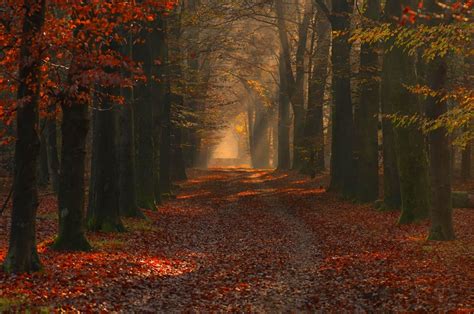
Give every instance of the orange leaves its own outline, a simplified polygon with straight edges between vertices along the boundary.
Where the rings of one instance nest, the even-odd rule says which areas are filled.
[[[14,309],[34,311],[46,307],[52,311],[79,311],[164,312],[172,310],[178,312],[333,312],[337,311],[350,312],[447,312],[473,308],[472,281],[474,230],[471,225],[474,218],[472,210],[455,210],[454,219],[460,239],[447,243],[434,243],[425,241],[427,223],[400,227],[395,224],[398,212],[377,212],[369,205],[359,205],[343,201],[318,187],[328,184],[325,175],[312,180],[294,173],[229,169],[223,170],[216,169],[211,171],[191,170],[192,179],[182,185],[178,197],[162,205],[158,211],[145,211],[149,220],[125,219],[128,232],[120,234],[95,233],[87,235],[96,249],[91,253],[56,253],[47,247],[56,231],[56,204],[53,196],[41,196],[38,223],[40,254],[46,270],[34,275],[7,276],[0,272],[0,300],[15,298],[21,300]],[[6,241],[5,216],[0,221],[0,260],[5,255]]]
[[[443,19],[449,22],[450,18],[463,22],[467,22],[472,19],[472,14],[471,10],[474,2],[473,0],[440,1],[436,1],[436,5],[442,12],[432,12],[432,8],[426,8],[424,4],[424,0],[419,0],[416,9],[413,9],[409,6],[402,7],[402,13],[398,22],[402,25],[406,25],[407,23],[414,24],[417,19],[430,20],[434,18],[437,19]]]
[[[72,92],[71,97],[83,97],[77,92],[83,87],[89,87],[95,84],[105,87],[118,87],[129,86],[142,79],[141,66],[121,54],[107,49],[113,44],[122,45],[143,27],[155,21],[157,16],[161,12],[173,9],[177,1],[154,0],[144,1],[78,1],[50,0],[46,12],[46,20],[43,34],[32,43],[40,46],[43,78],[42,82],[41,99],[42,114],[44,115],[48,106],[53,102],[58,101],[57,97],[66,90]],[[8,124],[17,104],[14,99],[17,85],[16,79],[18,66],[18,50],[20,42],[22,7],[17,1],[5,0],[4,9],[0,10],[0,63],[0,92],[2,96],[2,113],[0,117],[3,123]],[[82,72],[73,74],[74,83],[68,80],[74,57],[76,64],[72,72]],[[111,69],[118,73],[111,74]]]

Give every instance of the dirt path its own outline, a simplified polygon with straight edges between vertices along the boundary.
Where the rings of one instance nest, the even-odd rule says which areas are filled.
[[[255,311],[285,311],[308,308],[312,302],[313,292],[307,288],[315,285],[313,275],[318,269],[321,259],[321,253],[316,244],[312,231],[285,204],[269,177],[272,173],[268,171],[240,170],[217,170],[205,173],[185,184],[177,199],[166,206],[162,211],[163,217],[158,222],[161,228],[173,229],[179,248],[174,245],[174,258],[186,260],[196,265],[196,270],[182,277],[169,279],[168,285],[159,284],[159,301],[154,290],[146,300],[153,300],[165,309],[170,298],[178,298],[183,309],[208,307],[211,299],[213,309],[218,310],[245,309]],[[182,287],[175,291],[177,285]],[[199,208],[197,215],[195,208]]]

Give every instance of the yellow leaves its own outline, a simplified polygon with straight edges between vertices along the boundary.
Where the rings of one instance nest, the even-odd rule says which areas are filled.
[[[420,114],[414,115],[401,115],[397,113],[383,116],[386,119],[390,120],[396,127],[405,128],[412,127],[421,129],[425,134],[441,128],[444,128],[447,133],[453,136],[453,145],[463,147],[474,138],[474,133],[470,124],[474,119],[474,91],[463,87],[459,87],[448,91],[444,90],[440,91],[435,91],[424,85],[417,85],[413,86],[403,86],[412,93],[424,97],[432,97],[438,99],[438,102],[448,102],[450,108],[447,112],[436,119],[432,120]]]
[[[390,43],[389,51],[393,47],[397,47],[401,48],[410,55],[413,55],[420,52],[426,61],[430,61],[438,57],[444,57],[450,52],[462,55],[473,55],[474,51],[471,47],[470,42],[474,30],[472,23],[457,23],[446,25],[442,25],[430,26],[421,24],[414,27],[403,27],[389,23],[384,23],[374,27],[366,28],[361,27],[354,30],[350,39],[352,42],[357,41],[373,45],[379,43]]]
[[[263,84],[258,81],[254,80],[247,80],[247,83],[258,96],[263,100],[264,104],[265,107],[270,108],[272,105],[269,99],[269,92],[263,85]]]

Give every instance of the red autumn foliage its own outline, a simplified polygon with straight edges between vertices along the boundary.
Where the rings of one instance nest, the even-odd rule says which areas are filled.
[[[474,1],[470,0],[456,1],[453,3],[445,1],[436,1],[436,5],[440,8],[440,12],[436,13],[436,14],[426,9],[425,5],[423,0],[419,0],[416,11],[409,6],[402,7],[401,14],[399,20],[399,25],[406,25],[408,21],[411,24],[415,24],[418,19],[425,20],[429,20],[434,18],[439,19],[443,19],[447,21],[452,19],[464,22],[469,22],[472,18],[472,11],[471,11]]]
[[[61,101],[62,96],[67,93],[73,98],[91,96],[79,94],[80,87],[107,87],[130,86],[143,78],[141,74],[141,65],[135,63],[110,46],[121,45],[129,38],[154,21],[158,14],[165,14],[175,6],[178,0],[140,1],[78,1],[52,0],[47,3],[44,32],[30,44],[37,49],[32,49],[42,60],[42,77],[40,114],[43,118],[48,115],[47,107],[54,103]],[[16,99],[18,64],[22,18],[24,9],[19,0],[4,0],[0,9],[0,89],[0,122],[8,126],[15,118],[16,108],[21,105],[21,100]],[[73,86],[69,86],[68,75],[73,59],[82,70]],[[122,72],[133,73],[131,77],[124,76]]]
[[[266,312],[327,310],[368,311],[472,311],[474,307],[472,289],[474,262],[473,257],[474,231],[472,227],[473,209],[455,209],[454,222],[458,237],[457,241],[442,243],[425,241],[427,223],[396,227],[398,212],[377,212],[369,205],[357,205],[343,201],[321,189],[327,178],[319,177],[313,180],[292,173],[238,169],[217,169],[206,172],[194,170],[190,180],[182,185],[177,198],[163,205],[157,212],[146,211],[149,221],[125,219],[128,232],[120,234],[88,233],[96,250],[90,253],[58,253],[47,248],[56,233],[56,202],[52,196],[41,196],[38,224],[39,249],[45,270],[38,274],[9,276],[0,272],[0,300],[15,300],[10,309],[23,310],[56,309],[90,311],[201,311],[241,311]],[[0,260],[5,256],[8,216],[0,219]]]

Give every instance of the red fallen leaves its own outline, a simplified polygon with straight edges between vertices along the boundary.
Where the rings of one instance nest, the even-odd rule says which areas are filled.
[[[149,222],[132,219],[125,219],[129,232],[120,234],[88,234],[97,251],[86,253],[59,253],[49,250],[47,245],[55,233],[55,200],[49,196],[42,199],[38,224],[40,253],[45,269],[41,274],[10,276],[0,273],[0,300],[16,300],[17,309],[38,309],[42,307],[53,309],[92,311],[245,311],[259,312],[320,310],[375,311],[438,311],[474,309],[472,289],[473,275],[474,214],[472,210],[456,209],[454,217],[458,240],[447,243],[426,242],[427,223],[398,227],[395,223],[398,213],[378,213],[370,207],[343,202],[320,188],[326,178],[309,179],[289,173],[235,169],[192,173],[192,179],[183,185],[178,197],[161,207],[158,212],[146,212]],[[6,249],[5,222],[3,217],[0,224],[0,260]]]

